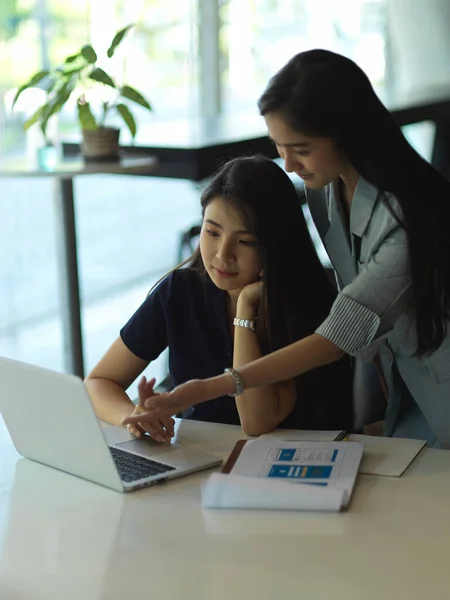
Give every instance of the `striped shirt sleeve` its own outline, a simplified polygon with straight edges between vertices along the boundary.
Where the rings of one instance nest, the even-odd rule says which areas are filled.
[[[370,346],[379,328],[381,320],[377,314],[368,308],[358,303],[350,297],[340,293],[332,307],[329,317],[319,327],[316,332],[334,343],[340,348],[350,355],[362,358],[370,359],[376,351]],[[347,325],[352,322],[351,328]]]
[[[359,275],[339,293],[326,319],[315,332],[328,339],[350,355],[370,361],[377,351],[380,344],[387,336],[399,318],[408,308],[411,297],[411,282],[406,235],[403,229],[396,227],[384,240],[376,252],[371,255],[367,262],[359,264]]]

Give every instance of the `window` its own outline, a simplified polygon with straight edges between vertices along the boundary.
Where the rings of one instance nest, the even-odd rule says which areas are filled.
[[[33,153],[41,141],[35,127],[25,135],[21,125],[35,110],[42,91],[35,88],[24,93],[11,116],[10,107],[16,88],[41,67],[57,63],[88,40],[97,48],[107,48],[115,31],[127,23],[137,23],[136,29],[124,43],[129,45],[118,56],[116,72],[148,96],[155,107],[154,115],[137,111],[141,128],[151,127],[153,120],[186,117],[196,112],[196,0],[182,0],[174,12],[172,3],[159,0],[12,0],[0,8],[0,56],[15,58],[2,61],[0,76],[0,151],[3,158]],[[118,334],[120,328],[144,299],[152,284],[176,263],[180,233],[198,221],[200,210],[197,190],[190,182],[142,177],[91,176],[75,180],[76,211],[85,359],[85,368],[90,369]],[[0,354],[58,370],[64,370],[63,350],[54,228],[53,182],[46,179],[2,179],[2,196],[0,200],[0,232],[2,243],[0,258]],[[68,106],[61,118],[51,124],[53,135],[62,137],[74,129],[74,108]],[[167,365],[165,356],[152,368],[159,380],[163,378]]]
[[[222,25],[220,35],[222,59],[223,108],[228,111],[256,110],[256,101],[272,75],[298,52],[314,48],[330,49],[348,56],[357,62],[366,72],[377,90],[383,91],[386,81],[385,47],[386,39],[385,15],[386,9],[385,0],[350,0],[342,3],[331,0],[250,0],[246,2],[239,0],[225,0],[221,6]]]

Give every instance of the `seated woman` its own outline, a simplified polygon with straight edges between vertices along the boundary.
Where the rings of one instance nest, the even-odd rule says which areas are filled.
[[[221,168],[203,192],[201,202],[203,218],[199,246],[191,257],[176,268],[155,285],[141,306],[120,331],[120,335],[87,377],[86,384],[99,418],[118,426],[128,416],[147,412],[143,404],[153,393],[154,380],[141,379],[139,386],[139,403],[136,407],[124,391],[164,349],[169,348],[170,374],[175,385],[194,379],[221,375],[227,367],[237,368],[313,333],[329,312],[336,294],[316,254],[294,186],[285,172],[272,161],[262,156],[233,159]],[[202,403],[187,411],[186,418],[230,424],[241,424],[245,434],[258,435],[278,427],[310,429],[343,429],[352,427],[351,369],[347,358],[289,380],[262,388],[248,390],[236,398],[228,396]],[[159,441],[168,441],[173,435],[173,419],[129,425],[131,433],[138,436],[146,431]]]

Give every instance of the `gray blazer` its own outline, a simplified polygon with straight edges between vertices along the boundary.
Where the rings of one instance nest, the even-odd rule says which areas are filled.
[[[335,270],[339,293],[329,316],[316,331],[351,355],[370,361],[379,351],[383,369],[389,388],[389,399],[385,422],[385,435],[426,439],[429,446],[450,448],[450,333],[440,348],[426,359],[413,356],[416,346],[415,327],[408,311],[412,297],[408,250],[406,233],[383,201],[384,194],[360,177],[351,208],[349,231],[342,213],[337,184],[332,184],[320,190],[307,190],[307,199],[312,217]],[[394,196],[386,194],[396,214],[401,216],[401,209]]]

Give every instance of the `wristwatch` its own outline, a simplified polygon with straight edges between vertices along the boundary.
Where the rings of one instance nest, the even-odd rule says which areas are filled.
[[[253,332],[255,332],[255,330],[256,318],[249,320],[251,319],[246,319],[234,318],[233,325],[236,326],[243,327],[249,329]]]

